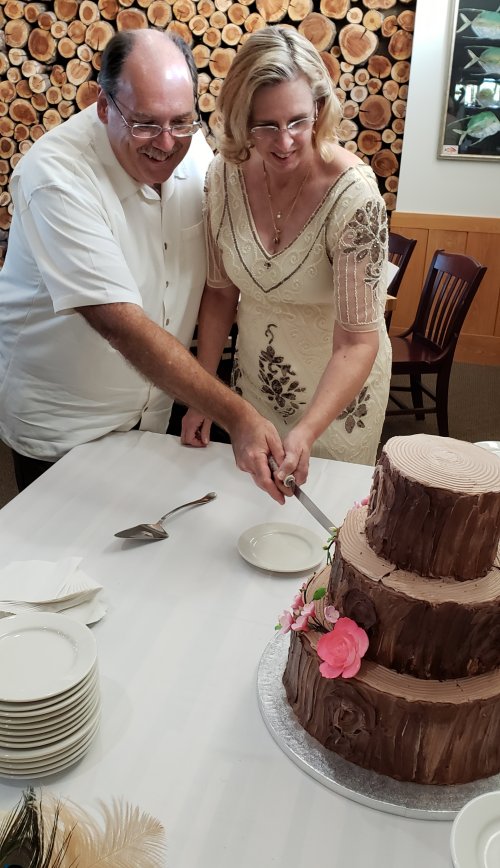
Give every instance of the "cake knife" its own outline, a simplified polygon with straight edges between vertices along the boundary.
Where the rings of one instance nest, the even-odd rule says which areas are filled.
[[[330,533],[331,533],[334,522],[328,518],[310,498],[300,487],[295,481],[294,475],[290,474],[284,479],[284,486],[293,488],[293,493],[302,504],[315,519]],[[278,466],[274,458],[271,455],[268,459],[270,470],[274,473],[278,470]]]

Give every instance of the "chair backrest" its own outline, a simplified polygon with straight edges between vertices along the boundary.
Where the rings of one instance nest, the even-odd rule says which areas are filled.
[[[416,240],[407,238],[396,233],[389,232],[388,245],[388,258],[390,262],[397,266],[397,272],[390,282],[387,288],[387,293],[393,296],[397,296],[400,286],[413,251],[416,245]],[[385,315],[386,326],[388,331],[390,329],[393,311],[388,311]]]
[[[388,287],[388,291],[391,295],[396,296],[398,292],[405,272],[416,244],[416,239],[409,239],[403,236],[393,232],[389,232],[388,245],[388,257],[390,261],[398,267],[398,272],[393,279]]]
[[[431,262],[423,288],[414,322],[410,330],[413,335],[439,351],[453,353],[465,318],[486,270],[478,261],[466,255],[437,250]]]

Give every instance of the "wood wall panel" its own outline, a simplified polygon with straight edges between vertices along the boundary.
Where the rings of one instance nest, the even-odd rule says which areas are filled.
[[[436,248],[471,255],[487,267],[487,271],[464,324],[457,349],[456,359],[464,362],[500,365],[500,219],[430,214],[417,214],[395,211],[391,216],[391,230],[418,241],[399,292],[397,306],[392,319],[392,330],[396,333],[408,327],[413,319],[429,265]]]
[[[452,253],[465,253],[467,242],[467,232],[449,230],[445,228],[441,229],[434,228],[429,230],[428,235],[426,259],[426,268],[428,268],[435,250],[440,249],[446,250]]]
[[[466,321],[467,331],[476,334],[495,335],[500,337],[500,293],[498,289],[499,276],[500,240],[499,235],[489,233],[482,234],[474,232],[468,236],[466,253],[481,262],[494,264],[495,260],[498,265],[489,267],[478,291],[476,298]]]

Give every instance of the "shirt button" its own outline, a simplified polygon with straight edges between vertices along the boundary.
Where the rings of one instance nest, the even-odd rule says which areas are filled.
[[[165,322],[165,326],[168,326],[170,322],[170,318],[166,318]]]
[[[169,284],[169,283],[168,279],[165,283],[165,287],[168,288]]]
[[[165,241],[164,243],[164,249],[165,251],[168,249],[168,245]]]

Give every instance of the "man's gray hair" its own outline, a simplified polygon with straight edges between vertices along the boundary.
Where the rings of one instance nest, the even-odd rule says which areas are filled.
[[[101,68],[98,75],[98,82],[106,94],[114,96],[116,92],[125,60],[132,51],[136,42],[137,33],[144,31],[130,30],[117,32],[106,45],[101,58]],[[182,38],[176,35],[171,36],[165,33],[164,38],[174,44],[182,54],[187,63],[193,84],[195,104],[197,100],[198,75],[192,52]]]

